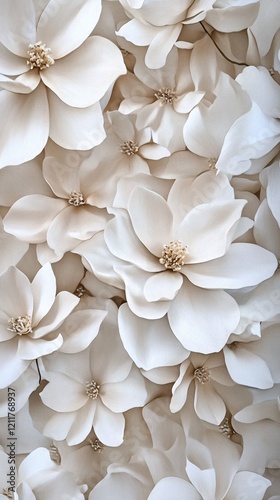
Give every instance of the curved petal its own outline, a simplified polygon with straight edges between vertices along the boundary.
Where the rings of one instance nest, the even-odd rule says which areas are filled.
[[[73,379],[71,379],[62,373],[54,372],[48,374],[49,382],[40,394],[41,399],[45,405],[54,410],[60,412],[67,412],[76,411],[83,407],[88,401],[88,397],[86,394],[84,386],[80,383]]]
[[[66,291],[62,291],[57,295],[53,305],[48,313],[42,320],[39,324],[34,333],[33,338],[39,338],[53,331],[59,327],[67,316],[69,315],[79,302],[80,299],[74,295]]]
[[[17,264],[28,250],[29,246],[27,243],[19,241],[18,239],[2,230],[2,225],[0,219],[0,239],[1,243],[0,252],[0,275],[6,271],[10,266],[16,266]]]
[[[120,259],[133,264],[139,268],[151,272],[156,272],[162,269],[162,267],[154,256],[147,249],[137,237],[134,231],[128,214],[123,210],[119,210],[116,214],[114,218],[107,222],[104,232],[104,238],[111,253]]]
[[[47,314],[49,310],[52,306],[54,302],[56,293],[56,279],[51,266],[48,262],[40,269],[32,281],[31,285],[33,296],[34,305],[32,322],[33,326],[37,326],[43,317]]]
[[[153,321],[140,318],[131,312],[127,304],[123,304],[119,310],[118,321],[120,334],[124,347],[137,366],[145,370],[149,370],[163,366],[172,366],[181,363],[188,355],[188,351],[182,347],[170,328],[166,317]]]
[[[41,77],[45,84],[67,105],[82,108],[90,106],[100,100],[106,92],[119,76],[125,74],[126,70],[120,50],[110,40],[97,36],[92,36],[87,39],[80,48],[63,58],[57,61],[46,71],[42,73]],[[93,61],[89,65],[88,61]]]
[[[242,343],[239,343],[236,348],[231,349],[230,346],[225,346],[224,349],[225,362],[229,373],[232,379],[237,383],[242,385],[246,385],[260,389],[267,389],[273,386],[274,384],[269,368],[264,360],[259,356],[250,351],[250,343],[247,349],[242,347]]]
[[[96,411],[97,405],[96,401],[92,400],[85,404],[77,413],[76,411],[75,419],[68,433],[67,438],[67,443],[71,446],[81,443],[89,434],[92,429],[93,425],[94,417]]]
[[[24,372],[30,364],[30,361],[20,359],[17,355],[18,342],[17,338],[11,341],[1,342],[0,357],[0,389],[6,389],[9,385],[20,377]]]
[[[0,88],[16,93],[23,94],[28,94],[35,90],[38,85],[39,85],[40,81],[40,77],[38,73],[32,71],[21,75],[15,78],[10,78],[4,75],[0,75]]]
[[[145,380],[139,369],[133,366],[127,378],[121,382],[115,383],[110,383],[102,385],[100,392],[100,396],[105,406],[116,413],[124,412],[132,408],[145,406],[148,395],[145,385]]]
[[[15,267],[10,267],[0,278],[1,310],[5,312],[10,318],[15,318],[28,315],[32,317],[33,309],[33,296],[30,282],[26,275]]]
[[[208,261],[223,256],[227,250],[228,244],[228,233],[236,221],[240,218],[242,210],[247,200],[234,200],[232,201],[216,201],[196,206],[185,216],[178,230],[179,239],[187,245],[188,253],[186,260],[188,264]]]
[[[25,73],[25,72],[29,71],[30,67],[27,64],[26,58],[19,57],[19,56],[14,54],[7,49],[1,42],[0,44],[0,73],[2,74],[9,75],[13,76]]]
[[[223,7],[223,3],[216,8],[209,10],[206,15],[206,19],[207,23],[214,27],[217,31],[224,32],[231,32],[240,31],[247,28],[253,24],[258,14],[259,4],[257,0],[252,0],[240,3],[235,6],[235,2],[230,2]]]
[[[60,330],[63,336],[63,344],[59,352],[70,353],[74,353],[79,352],[87,348],[97,335],[101,324],[107,314],[107,311],[97,310],[89,310],[84,310],[76,311],[69,316],[65,321],[62,328]]]
[[[181,31],[182,27],[181,23],[157,28],[157,32],[152,41],[149,43],[147,52],[145,58],[145,63],[149,69],[157,69],[161,68],[165,65],[167,57],[176,41]]]
[[[151,253],[160,258],[164,244],[169,244],[172,240],[172,224],[173,218],[172,213],[167,203],[160,195],[145,188],[140,187],[136,187],[131,194],[128,205],[128,209],[133,227],[136,234],[140,240],[148,249]]]
[[[47,41],[47,45],[52,49],[52,56],[56,59],[63,57],[78,48],[91,33],[98,21],[101,13],[101,0],[84,0],[82,3],[78,0],[72,0],[70,5],[64,1],[50,0],[47,4],[40,17],[37,28],[37,40]]]
[[[275,255],[263,248],[251,243],[233,243],[226,254],[222,257],[206,263],[189,265],[182,268],[182,272],[190,279],[192,283],[200,287],[209,288],[219,288],[236,289],[256,285],[272,276],[278,265]]]
[[[101,209],[87,205],[81,207],[68,205],[66,209],[61,211],[54,219],[51,223],[47,235],[47,244],[59,255],[63,254],[68,251],[73,249],[82,241],[87,240],[96,233],[104,229],[107,219],[107,213]]]
[[[202,500],[200,495],[192,484],[185,480],[179,477],[164,477],[157,483],[149,495],[148,500],[170,500],[174,498],[174,492],[176,492],[176,500]]]
[[[122,413],[114,413],[105,406],[102,402],[98,401],[98,402],[94,418],[94,422],[93,426],[97,437],[104,445],[113,447],[121,445],[123,441],[124,432],[125,424],[125,419]]]
[[[8,0],[3,0],[1,3],[0,32],[0,40],[3,45],[14,54],[26,58],[26,54],[29,44],[35,42],[36,35],[35,12],[33,0],[27,0],[23,2],[20,0],[15,0],[12,3]]]
[[[54,92],[48,90],[48,96],[50,111],[50,130],[49,134],[51,139],[60,146],[67,149],[82,150],[88,150],[98,145],[104,140],[106,136],[103,124],[104,124],[101,108],[99,102],[85,108],[78,108],[69,106],[62,101]]]
[[[17,354],[19,358],[28,360],[32,360],[51,354],[56,351],[60,348],[63,342],[63,337],[59,334],[57,337],[51,340],[39,339],[33,339],[28,336],[24,336],[24,338],[20,338],[18,343],[18,347]]]
[[[29,243],[41,243],[47,240],[47,231],[52,221],[57,215],[60,212],[68,206],[68,202],[65,200],[53,198],[47,196],[33,194],[35,195],[29,195],[19,199],[10,209],[3,221],[5,231],[12,234],[22,241],[26,241]]]
[[[9,165],[17,165],[25,162],[33,158],[41,152],[47,141],[49,133],[49,113],[47,96],[44,86],[40,84],[34,91],[26,95],[12,93],[4,90],[0,92],[1,121],[0,122],[0,147],[1,151],[0,168]]]
[[[171,328],[175,335],[185,348],[191,351],[207,354],[213,352],[218,352],[225,344],[229,336],[239,322],[240,314],[238,306],[234,299],[228,294],[221,290],[205,290],[194,286],[189,282],[185,281],[181,289],[171,304],[168,314],[168,317]]]
[[[145,297],[148,302],[154,302],[164,300],[173,300],[176,295],[181,287],[183,282],[183,277],[179,272],[175,272],[167,270],[162,272],[154,274],[146,281],[143,292]]]
[[[197,381],[194,400],[194,407],[197,414],[201,419],[206,421],[215,425],[219,425],[225,417],[226,409],[225,403],[219,394],[215,390],[210,383],[204,385]]]

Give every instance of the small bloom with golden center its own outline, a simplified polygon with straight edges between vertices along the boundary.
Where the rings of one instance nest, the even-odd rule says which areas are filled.
[[[99,393],[100,386],[93,380],[89,382],[86,382],[86,395],[91,399],[95,399],[98,397]]]
[[[229,440],[233,434],[236,434],[235,430],[233,428],[230,423],[228,418],[226,416],[225,418],[221,424],[219,426],[219,430],[224,434]]]
[[[173,271],[179,271],[185,263],[186,258],[188,253],[187,247],[183,245],[181,241],[171,241],[168,245],[164,245],[164,248],[162,252],[162,256],[159,260],[160,264],[164,265],[165,269],[170,269]]]
[[[54,59],[51,56],[51,49],[46,47],[46,44],[43,44],[40,40],[34,44],[30,44],[27,53],[29,57],[27,63],[30,67],[31,70],[35,68],[39,69],[40,71],[48,68],[55,63]]]
[[[89,441],[91,448],[95,451],[99,453],[102,453],[104,448],[103,442],[102,444],[98,439],[95,439],[94,441],[90,439]]]
[[[32,328],[31,317],[28,315],[24,316],[20,316],[16,318],[11,318],[9,321],[8,326],[8,330],[18,334],[20,336],[29,334],[33,332]]]
[[[138,152],[139,148],[137,144],[133,141],[124,141],[122,145],[120,147],[120,152],[127,155],[128,156],[133,156]]]
[[[161,101],[159,105],[172,104],[174,100],[175,99],[178,97],[174,91],[169,88],[166,87],[162,89],[161,88],[154,94],[157,99]]]
[[[195,369],[194,374],[194,378],[199,381],[202,385],[204,385],[210,381],[210,373],[208,369],[202,366]]]
[[[85,205],[85,203],[84,198],[82,193],[76,191],[72,191],[70,197],[68,201],[69,203],[70,204],[74,206],[80,206]]]

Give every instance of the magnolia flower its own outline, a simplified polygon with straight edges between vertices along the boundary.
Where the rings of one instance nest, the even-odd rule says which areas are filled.
[[[72,354],[59,353],[53,357],[49,357],[45,364],[46,370],[46,377],[49,382],[40,394],[43,403],[53,411],[47,413],[47,421],[42,432],[56,440],[66,439],[68,444],[73,445],[80,443],[88,436],[92,428],[100,441],[109,446],[119,446],[123,441],[125,422],[124,412],[131,408],[146,404],[147,392],[143,377],[133,364],[123,347],[117,331],[116,318],[117,311],[115,306],[111,301],[108,305],[109,314],[102,324],[98,335],[91,343],[89,347],[80,353]],[[113,356],[108,357],[108,352],[114,352]]]
[[[80,486],[75,482],[73,474],[56,464],[52,461],[48,450],[40,447],[31,452],[22,462],[15,474],[16,478],[16,486],[14,490],[8,489],[12,487],[7,483],[7,479],[11,473],[11,466],[8,461],[9,456],[0,450],[0,459],[1,467],[0,467],[2,494],[0,492],[0,498],[4,500],[8,498],[13,498],[14,500],[29,499],[48,500],[58,495],[62,499],[70,498],[73,500],[82,500],[85,498],[84,493],[88,490],[85,484]]]
[[[86,245],[80,246],[79,253],[86,256],[98,277],[111,284],[115,284],[115,275],[121,277],[125,285],[127,303],[132,312],[138,316],[151,320],[161,318],[167,313],[172,331],[186,349],[203,353],[219,351],[225,344],[230,334],[239,323],[239,310],[235,301],[224,289],[237,289],[256,284],[271,276],[275,271],[277,264],[275,256],[259,246],[245,243],[231,243],[236,236],[244,231],[243,221],[239,223],[244,200],[234,200],[232,188],[223,188],[228,182],[223,173],[216,177],[214,172],[210,171],[193,180],[175,182],[170,191],[167,200],[152,190],[138,186],[132,190],[127,203],[127,210],[115,208],[111,210],[116,216],[108,222],[104,231],[104,239],[108,249],[101,241],[101,236],[87,243],[87,248],[91,245],[91,255],[87,254]],[[216,179],[217,191],[208,197],[205,194],[205,202],[201,203],[208,183]],[[220,193],[221,198],[217,199],[216,193]],[[108,262],[109,251],[111,270]]]
[[[12,206],[5,218],[5,230],[15,236],[20,240],[32,243],[42,243],[46,241],[49,247],[53,250],[58,258],[62,258],[65,252],[71,250],[82,241],[87,239],[97,232],[104,228],[108,216],[105,209],[99,208],[106,206],[107,199],[100,197],[99,192],[106,178],[106,172],[101,169],[94,175],[91,160],[87,155],[81,157],[81,165],[73,167],[66,154],[64,159],[63,153],[57,146],[51,151],[57,156],[47,156],[43,163],[43,173],[45,180],[52,189],[52,196],[47,196],[43,194],[31,194],[18,199]],[[19,224],[19,220],[25,221]]]
[[[101,0],[87,0],[81,4],[75,0],[70,5],[65,18],[63,2],[58,4],[56,0],[49,0],[40,14],[38,22],[35,17],[35,7],[32,0],[27,0],[24,4],[19,0],[12,4],[7,0],[1,4],[3,22],[1,27],[0,46],[1,56],[0,95],[1,119],[0,126],[2,139],[1,146],[2,153],[0,166],[20,164],[34,157],[43,149],[49,136],[63,147],[75,149],[89,149],[98,144],[105,138],[102,115],[99,101],[120,75],[126,72],[120,51],[114,44],[105,38],[97,36],[89,37],[99,18],[101,11]],[[17,17],[13,16],[16,7]],[[24,126],[25,134],[21,134]]]
[[[0,352],[1,388],[6,387],[20,376],[27,368],[33,360],[51,353],[58,349],[62,345],[63,339],[59,332],[53,333],[62,323],[79,301],[78,297],[66,291],[61,292],[56,295],[56,284],[55,277],[50,264],[46,264],[38,272],[31,283],[25,275],[15,267],[10,267],[0,278],[0,287],[2,299],[0,310],[0,336],[1,348]]]

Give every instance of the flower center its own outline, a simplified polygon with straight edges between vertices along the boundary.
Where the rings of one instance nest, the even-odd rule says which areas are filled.
[[[209,169],[214,169],[216,165],[217,159],[213,157],[209,158],[208,159],[208,163]]]
[[[84,198],[82,193],[76,191],[72,191],[70,196],[69,201],[68,199],[69,204],[76,206],[80,206],[85,205],[85,203]]]
[[[8,498],[9,499],[13,500],[14,498],[13,492],[8,490],[7,488],[3,488],[2,490],[2,494]]]
[[[138,152],[139,148],[137,144],[133,141],[124,141],[122,145],[120,147],[120,152],[127,155],[128,156],[133,156]]]
[[[46,47],[46,44],[43,44],[40,40],[34,44],[30,44],[27,53],[29,57],[29,60],[27,60],[27,64],[30,65],[30,69],[38,68],[40,71],[45,69],[54,64],[55,62],[51,55],[51,49]]]
[[[226,416],[224,420],[219,426],[219,430],[224,434],[229,440],[231,436],[236,433],[232,426],[231,425],[228,418]]]
[[[210,380],[210,373],[208,369],[204,367],[199,367],[195,369],[194,374],[194,378],[196,379],[203,385],[209,382]]]
[[[172,104],[173,102],[177,97],[174,91],[169,88],[166,87],[162,89],[161,88],[154,94],[157,99],[161,101],[160,104],[163,105],[168,104]]]
[[[61,457],[57,447],[53,444],[52,444],[49,449],[50,456],[51,460],[55,462],[56,464],[60,464],[61,462]]]
[[[15,319],[16,318],[11,318],[9,321],[8,326],[8,330],[18,334],[19,335],[25,335],[29,334],[33,332],[32,328],[31,317],[28,315],[24,316],[20,316]]]
[[[86,395],[91,399],[95,399],[98,397],[99,393],[100,386],[94,381],[93,380],[90,382],[86,382]]]
[[[89,440],[90,445],[93,450],[99,452],[97,453],[102,453],[103,451],[104,445],[97,439],[93,440],[95,441]]]
[[[187,257],[188,251],[186,246],[183,246],[181,241],[177,241],[175,242],[171,242],[167,245],[164,245],[164,248],[162,252],[162,256],[159,260],[160,264],[163,264],[166,269],[172,269],[172,271],[179,271],[185,263],[185,258]]]

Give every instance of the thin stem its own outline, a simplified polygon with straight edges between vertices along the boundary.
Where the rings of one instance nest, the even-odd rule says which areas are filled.
[[[36,364],[39,377],[39,384],[40,384],[42,379],[40,370],[39,368],[38,359],[35,360]]]
[[[241,66],[250,66],[246,63],[243,63],[235,61],[226,56],[219,46],[217,44],[202,22],[200,22],[200,24],[205,32],[210,38],[217,49],[224,58],[229,62],[233,64],[235,64]]]

